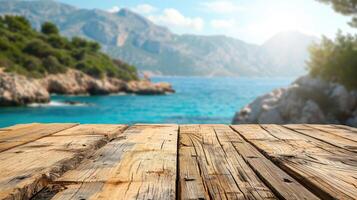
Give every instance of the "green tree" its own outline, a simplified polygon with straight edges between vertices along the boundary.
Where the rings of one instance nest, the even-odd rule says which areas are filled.
[[[58,61],[56,57],[52,56],[50,56],[46,57],[43,61],[43,64],[46,69],[49,73],[54,73],[52,74],[59,73],[64,73],[66,71],[66,67],[62,66],[59,61]]]
[[[86,40],[79,37],[73,37],[72,40],[72,44],[74,48],[86,48],[87,46],[87,42]]]
[[[5,25],[6,23],[6,27],[11,31],[15,32],[28,31],[31,29],[31,25],[29,21],[25,18],[21,16],[10,16],[6,15],[2,20]]]
[[[340,30],[334,40],[332,40],[326,37],[323,37],[320,43],[312,45],[310,48],[310,58],[307,62],[310,74],[314,76],[319,76],[327,80],[340,83],[351,89],[357,89],[357,35],[343,34]],[[334,10],[345,15],[349,15],[353,16],[352,22],[349,24],[357,28],[357,20],[356,16],[357,12],[357,0],[318,0],[318,1],[330,4],[333,6]]]
[[[334,41],[324,37],[323,38],[320,44],[316,44],[310,47],[310,59],[308,62],[310,73],[314,76],[319,76],[327,80],[341,83],[342,84],[351,89],[357,89],[357,37],[349,34],[345,35],[339,32],[336,37]]]
[[[29,56],[24,59],[24,67],[29,71],[41,71],[42,65],[41,60],[35,57],[31,57]]]
[[[46,22],[42,24],[41,28],[41,32],[44,34],[49,35],[53,34],[58,35],[59,33],[59,31],[56,25],[50,22]]]
[[[335,11],[347,16],[352,16],[352,20],[349,24],[354,27],[357,27],[357,0],[317,0],[319,1],[328,4],[332,5],[332,6]]]
[[[69,68],[75,68],[85,73],[95,77],[103,77],[107,76],[119,78],[125,80],[137,79],[137,75],[135,68],[127,67],[125,63],[119,64],[115,62],[108,56],[100,51],[100,44],[77,37],[70,40],[60,35],[58,29],[54,24],[47,22],[42,25],[41,33],[33,29],[26,18],[17,16],[4,15],[0,17],[0,67],[4,67],[6,71],[10,71],[28,76],[36,77],[40,77],[50,73],[63,73]]]
[[[51,55],[52,47],[47,43],[41,40],[37,39],[31,41],[25,46],[24,51],[24,52],[29,54],[32,55],[42,57],[46,57],[50,55]]]
[[[98,52],[101,48],[100,44],[96,42],[89,42],[88,45],[89,49],[94,52]]]
[[[69,43],[67,39],[62,37],[58,35],[50,35],[47,40],[48,43],[51,44],[52,47],[57,48],[61,48],[59,49],[65,48],[69,48],[71,47],[67,44]]]
[[[11,44],[8,40],[7,38],[1,37],[0,38],[0,49],[1,51],[5,51],[9,49],[11,49]]]

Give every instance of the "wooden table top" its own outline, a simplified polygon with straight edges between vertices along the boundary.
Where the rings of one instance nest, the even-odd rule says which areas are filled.
[[[0,199],[73,199],[78,200],[101,199],[357,199],[357,128],[339,125],[224,125],[220,124],[206,125],[148,124],[127,125],[105,124],[35,124],[22,124],[0,129]]]

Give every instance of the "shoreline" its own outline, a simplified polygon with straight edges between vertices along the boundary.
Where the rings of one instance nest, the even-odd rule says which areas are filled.
[[[0,107],[6,107],[27,105],[33,103],[47,103],[51,101],[51,96],[60,95],[87,96],[106,95],[110,95],[122,93],[129,94],[152,95],[165,95],[169,93],[174,93],[175,91],[169,83],[163,82],[156,83],[146,80],[137,80],[125,81],[115,78],[105,77],[101,79],[92,77],[79,71],[72,69],[68,69],[66,73],[58,74],[51,74],[39,79],[31,78],[14,73],[0,72]]]
[[[311,77],[310,74],[299,78],[289,85],[290,86],[275,89],[270,92],[260,96],[245,106],[235,114],[231,124],[250,124],[254,123],[263,124],[268,124],[272,123],[279,124],[317,124],[342,124],[357,127],[357,90],[349,90],[344,86],[338,83],[326,81],[318,77]]]

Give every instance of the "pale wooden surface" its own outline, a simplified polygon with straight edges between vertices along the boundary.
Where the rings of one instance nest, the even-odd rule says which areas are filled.
[[[281,169],[275,165],[268,159],[256,149],[249,142],[245,141],[241,135],[239,134],[240,132],[239,126],[235,126],[232,128],[237,131],[238,134],[233,135],[238,139],[233,144],[237,151],[244,159],[248,164],[258,175],[274,192],[278,198],[283,199],[319,199],[317,197],[297,181]],[[227,128],[229,127],[224,127],[226,132],[232,132],[234,131]]]
[[[305,125],[307,126],[327,132],[331,134],[339,136],[345,139],[351,140],[357,142],[357,132],[352,129],[355,129],[351,127],[341,126],[341,127],[329,125],[316,125],[310,126],[312,125]]]
[[[40,190],[46,185],[48,181],[62,174],[64,171],[74,167],[85,156],[102,146],[109,141],[106,136],[100,135],[85,135],[77,134],[76,130],[80,128],[83,130],[92,131],[91,127],[86,128],[88,125],[80,125],[65,130],[61,133],[54,134],[23,145],[15,147],[4,152],[0,153],[0,199],[12,198],[19,199],[29,197]],[[30,137],[31,134],[38,135],[38,132],[33,131],[29,131],[25,138]],[[56,126],[48,126],[48,130],[52,131],[58,126],[62,128],[63,125],[56,125]],[[41,130],[41,133],[50,133],[38,128],[36,126],[34,130]],[[113,125],[116,127],[122,128],[123,126]],[[61,135],[64,133],[69,133],[69,135]],[[111,125],[106,126],[111,127]]]
[[[113,141],[101,149],[92,157],[84,162],[76,169],[72,170],[65,174],[57,182],[68,185],[68,189],[57,194],[54,199],[134,199],[175,199],[176,189],[175,185],[176,177],[177,138],[178,126],[174,125],[151,126],[149,125],[139,125],[130,127],[120,138]]]
[[[346,130],[337,130],[334,128],[332,129],[328,127],[322,126],[313,126],[315,127],[300,125],[286,125],[285,127],[289,128],[298,132],[316,139],[344,149],[349,150],[347,151],[357,152],[357,136],[355,139],[356,134],[352,133],[352,134]],[[353,140],[356,139],[356,141]]]
[[[195,188],[191,188],[190,182],[194,179],[200,179],[197,177],[190,174],[201,174],[202,181],[206,187],[204,188],[199,188],[200,191],[205,191],[212,199],[241,199],[245,198],[250,199],[275,199],[274,194],[264,184],[236,151],[232,143],[237,139],[234,132],[229,132],[219,131],[226,126],[192,125],[182,126],[181,125],[180,130],[181,137],[188,137],[182,143],[180,149],[193,148],[195,152],[194,157],[199,170],[188,168],[181,170],[181,186],[183,190],[182,197],[184,199],[196,199],[206,194],[198,194],[195,196],[189,192],[184,192],[195,190]],[[181,163],[180,169],[183,169],[186,163]],[[192,156],[192,154],[182,156]]]
[[[357,199],[357,128],[339,125],[236,125],[232,126],[222,125],[195,125],[155,124],[149,125],[139,124],[134,126],[93,124],[89,125],[67,124],[34,124],[17,125],[0,129],[0,199],[74,199],[78,200],[91,199]]]
[[[265,125],[261,126],[255,125],[250,125],[255,129],[255,134],[251,134],[247,131],[241,130],[238,132],[258,149],[263,152],[279,166],[296,179],[310,187],[313,192],[325,199],[329,199],[333,198],[340,199],[353,199],[357,198],[357,190],[356,186],[357,182],[357,154],[316,139],[277,125]],[[237,130],[241,129],[237,126],[233,127]]]
[[[34,141],[41,138],[75,126],[77,125],[75,124],[32,124],[28,125],[20,125],[11,127],[7,129],[3,129],[6,131],[4,133],[0,134],[0,152],[7,150],[20,145],[25,144],[29,142]]]

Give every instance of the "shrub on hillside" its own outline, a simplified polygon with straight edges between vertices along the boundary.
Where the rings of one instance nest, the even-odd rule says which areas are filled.
[[[59,34],[59,31],[57,27],[53,23],[49,22],[46,22],[42,24],[41,28],[41,32],[44,34],[48,35],[55,34],[55,35]]]
[[[52,54],[52,47],[47,43],[41,40],[36,39],[27,43],[27,44],[23,50],[25,54],[26,53],[37,57],[46,57]]]
[[[54,74],[58,73],[62,73],[66,72],[66,67],[65,67],[58,61],[56,57],[52,56],[49,56],[43,59],[43,65],[48,73]]]
[[[6,68],[5,70],[23,74],[28,76],[39,77],[49,73],[61,73],[65,72],[67,68],[75,68],[94,77],[100,77],[109,76],[127,80],[137,79],[137,73],[135,67],[128,67],[129,65],[125,63],[114,61],[108,56],[100,51],[100,46],[97,42],[90,41],[77,37],[75,37],[70,40],[64,37],[60,36],[58,29],[55,25],[49,22],[44,23],[41,28],[41,32],[32,29],[30,23],[24,17],[16,16],[0,16],[0,67]]]
[[[25,18],[20,16],[11,16],[7,15],[5,16],[0,18],[0,27],[3,28],[10,30],[8,31],[17,32],[25,32],[30,30],[31,28],[30,22]]]

